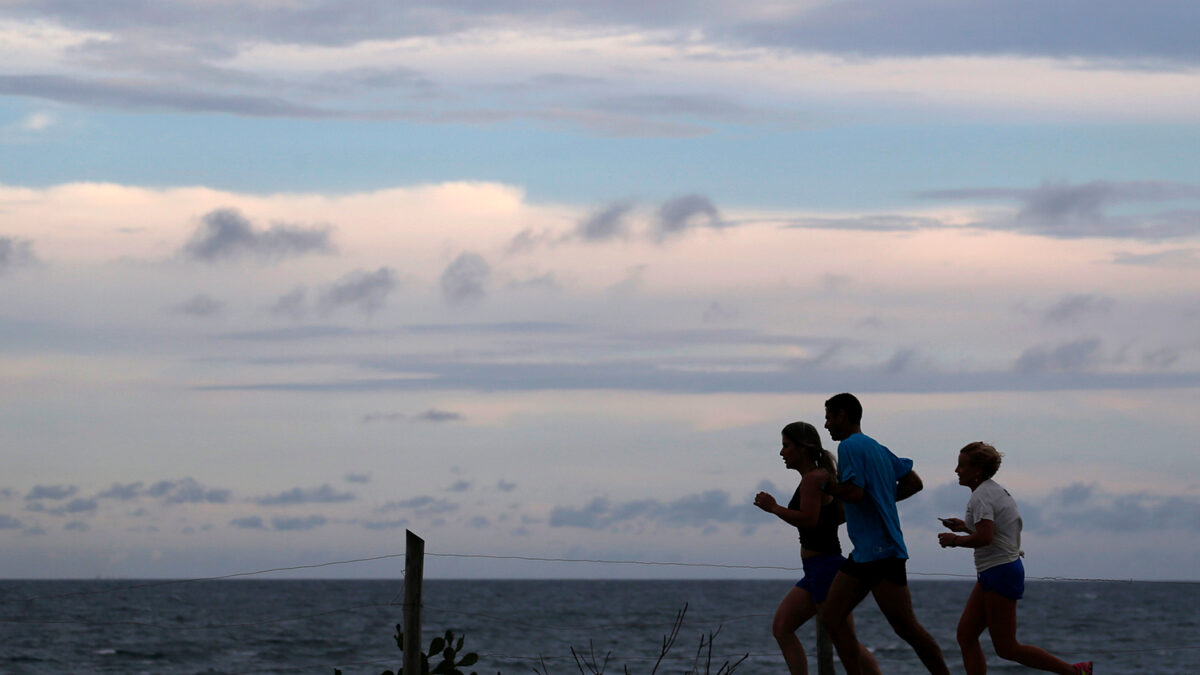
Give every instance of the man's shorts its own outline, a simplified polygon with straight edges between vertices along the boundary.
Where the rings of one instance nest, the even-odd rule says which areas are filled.
[[[1018,559],[1011,562],[993,567],[978,573],[978,580],[984,592],[994,592],[1004,597],[1017,601],[1023,597],[1025,575],[1022,561]]]
[[[834,578],[839,570],[845,562],[845,558],[838,554],[825,554],[801,559],[804,572],[804,577],[794,585],[808,591],[811,595],[815,603],[822,603],[826,598]]]
[[[899,558],[887,558],[861,563],[855,561],[851,558],[843,564],[841,571],[852,577],[864,582],[872,588],[884,580],[899,586],[907,586],[906,565],[907,559]]]

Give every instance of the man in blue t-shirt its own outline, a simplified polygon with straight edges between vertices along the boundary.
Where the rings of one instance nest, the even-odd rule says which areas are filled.
[[[838,441],[838,482],[826,484],[825,490],[844,502],[847,531],[853,545],[852,553],[835,578],[820,612],[848,675],[862,674],[857,640],[848,618],[855,607],[870,593],[898,636],[911,645],[929,672],[938,675],[949,675],[940,647],[914,616],[905,570],[908,555],[902,535],[896,503],[920,491],[923,487],[910,459],[900,458],[861,431],[862,406],[854,395],[843,393],[826,400],[826,428],[833,440]]]

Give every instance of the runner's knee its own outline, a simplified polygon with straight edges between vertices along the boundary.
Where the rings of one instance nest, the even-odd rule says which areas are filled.
[[[781,618],[777,617],[772,624],[772,633],[776,640],[782,640],[794,635],[798,627],[785,618]]]
[[[1011,640],[1005,639],[998,641],[993,637],[993,643],[997,656],[1003,659],[1012,661],[1016,659],[1021,645],[1014,639]]]

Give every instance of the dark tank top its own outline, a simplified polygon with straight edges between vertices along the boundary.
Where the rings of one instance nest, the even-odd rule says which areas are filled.
[[[841,553],[841,545],[838,536],[838,527],[845,521],[842,503],[835,499],[827,504],[822,504],[816,526],[812,528],[798,528],[801,546],[806,549],[823,553]],[[800,510],[800,487],[798,486],[787,507],[792,510]]]

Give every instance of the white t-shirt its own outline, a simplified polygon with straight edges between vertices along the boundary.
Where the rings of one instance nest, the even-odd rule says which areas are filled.
[[[1015,501],[1004,488],[991,479],[986,479],[972,493],[966,508],[966,525],[974,533],[977,523],[983,520],[991,520],[994,525],[994,536],[990,545],[974,549],[974,559],[977,572],[1014,561],[1021,557],[1020,542],[1022,523]]]

